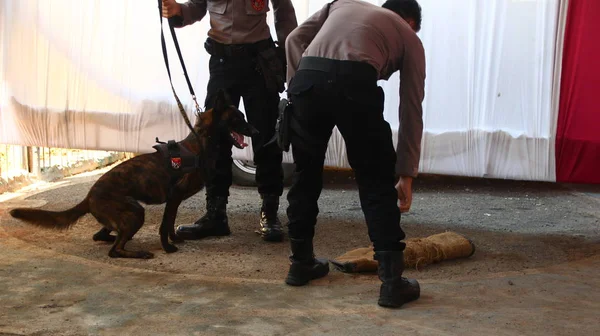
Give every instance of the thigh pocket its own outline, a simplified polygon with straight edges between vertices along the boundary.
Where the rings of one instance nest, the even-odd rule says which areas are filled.
[[[297,96],[304,96],[313,89],[314,85],[310,79],[306,78],[302,72],[298,72],[289,85],[289,86],[287,91],[288,95]]]
[[[211,56],[209,59],[209,74],[214,75],[223,76],[226,74],[227,70],[227,66],[225,62],[225,60],[220,57],[216,56]]]
[[[372,87],[367,88],[358,86],[354,86],[350,87],[345,87],[343,90],[343,94],[345,98],[357,106],[361,106],[370,110],[374,110],[380,113],[383,113],[384,107],[385,94],[383,90],[380,86]]]

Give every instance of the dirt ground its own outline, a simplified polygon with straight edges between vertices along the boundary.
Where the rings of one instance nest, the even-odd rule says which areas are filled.
[[[29,206],[47,209],[65,209],[80,202],[101,171],[31,188],[0,203],[0,245],[4,251],[0,259],[0,335],[143,334],[197,335],[210,334],[277,335],[291,334],[366,335],[400,334],[406,332],[419,335],[591,335],[600,333],[600,188],[493,180],[480,180],[429,176],[416,180],[412,210],[402,218],[402,226],[409,238],[426,236],[450,230],[468,236],[476,246],[476,252],[471,258],[444,262],[404,273],[422,282],[422,298],[400,310],[386,310],[376,306],[379,282],[375,274],[348,275],[332,269],[328,277],[301,288],[290,288],[283,283],[287,268],[288,243],[265,243],[256,236],[259,202],[255,188],[232,187],[228,210],[232,236],[185,242],[175,254],[166,254],[160,249],[158,227],[162,214],[163,206],[146,206],[146,224],[128,245],[128,249],[148,249],[156,255],[152,260],[111,259],[107,255],[110,245],[90,240],[100,225],[88,214],[69,231],[59,232],[43,230],[23,224],[9,217],[5,211],[16,206]],[[351,173],[329,171],[320,202],[320,214],[315,242],[316,255],[332,259],[354,248],[370,246],[356,188]],[[204,212],[205,200],[203,191],[181,205],[177,224],[190,223]],[[284,218],[287,201],[284,196],[279,214]]]

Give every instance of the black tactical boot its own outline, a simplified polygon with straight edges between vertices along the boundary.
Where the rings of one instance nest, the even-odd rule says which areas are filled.
[[[291,263],[287,277],[285,281],[288,285],[297,286],[305,285],[311,280],[317,279],[326,276],[329,272],[329,265],[327,260],[321,259],[317,259],[314,257],[312,240],[300,240],[290,238],[291,248],[292,253],[290,257]]]
[[[227,197],[207,197],[207,213],[193,224],[189,225],[181,225],[177,227],[176,234],[186,240],[191,240],[200,239],[211,236],[226,236],[231,234],[228,224],[228,220],[226,212]]]
[[[378,302],[379,306],[386,307],[397,308],[408,302],[416,300],[420,297],[420,288],[419,283],[415,280],[402,277],[404,269],[404,257],[402,251],[375,251],[375,258],[378,262],[378,273],[379,279],[383,282],[380,288],[380,296]]]
[[[263,240],[271,242],[279,242],[283,241],[283,228],[277,214],[279,206],[279,196],[275,195],[261,195],[262,200],[260,225],[260,229],[256,232],[261,235]]]

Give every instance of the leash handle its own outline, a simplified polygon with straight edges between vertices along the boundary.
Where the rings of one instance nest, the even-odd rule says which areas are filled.
[[[162,0],[158,0],[158,5],[160,22],[161,30],[161,42],[163,55],[169,78],[171,87],[177,103],[180,112],[186,124],[191,131],[195,136],[200,143],[200,137],[194,129],[188,117],[178,96],[177,95],[173,85],[172,80],[169,64],[167,51],[163,28],[162,5]],[[200,114],[200,108],[197,102],[196,97],[189,79],[181,53],[174,28],[169,21],[169,26],[184,73],[189,89],[196,106],[197,113]]]

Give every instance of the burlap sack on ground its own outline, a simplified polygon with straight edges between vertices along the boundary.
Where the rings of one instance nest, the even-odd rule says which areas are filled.
[[[469,257],[475,253],[475,246],[470,240],[459,234],[452,232],[446,232],[423,238],[414,238],[405,240],[406,248],[404,252],[405,268],[417,268],[446,260]],[[376,272],[378,263],[373,259],[374,255],[373,246],[366,248],[359,248],[348,252],[332,260],[332,264],[339,270],[347,273],[370,272]]]

